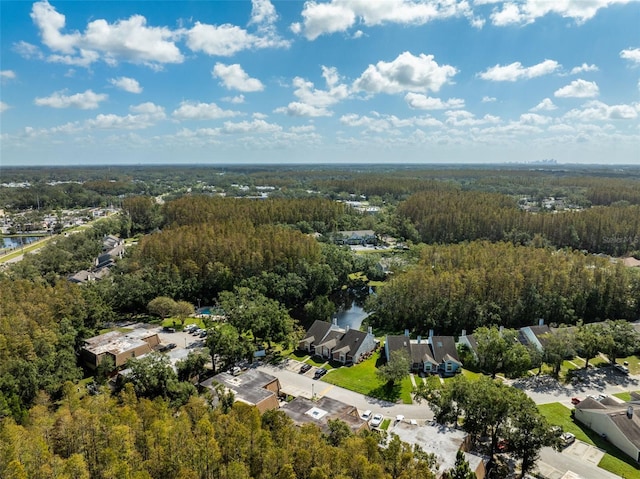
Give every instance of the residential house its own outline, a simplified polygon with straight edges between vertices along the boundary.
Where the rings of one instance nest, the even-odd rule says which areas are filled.
[[[378,346],[370,327],[367,333],[361,331],[349,328],[345,329],[339,328],[335,319],[332,323],[316,320],[306,333],[304,338],[298,343],[298,348],[302,350],[329,360],[333,360],[341,362],[344,364],[357,363],[368,353],[374,350]]]
[[[611,397],[606,397],[599,400],[592,397],[588,398],[575,405],[575,419],[599,434],[638,463],[640,463],[640,395],[633,394],[630,402],[621,402]]]
[[[314,401],[300,396],[283,405],[281,409],[298,426],[310,423],[315,424],[325,433],[329,432],[328,421],[338,419],[346,423],[354,434],[359,433],[360,431],[369,429],[368,422],[360,417],[357,408],[328,397],[324,396]]]
[[[397,350],[404,350],[407,354],[411,361],[411,370],[416,372],[433,373],[441,373],[448,376],[456,373],[462,366],[458,356],[454,338],[450,336],[433,336],[433,331],[430,331],[429,337],[425,342],[420,335],[416,340],[409,339],[409,331],[405,329],[405,334],[401,336],[387,336],[385,343],[385,352],[387,359],[391,358],[391,354]]]
[[[80,355],[86,365],[92,369],[96,369],[105,357],[110,357],[116,369],[124,365],[128,359],[142,356],[153,351],[153,348],[160,344],[160,340],[157,332],[148,330],[143,328],[137,328],[129,332],[112,331],[85,340]]]
[[[519,332],[519,336],[520,342],[526,346],[531,345],[538,349],[539,351],[543,351],[546,340],[545,335],[550,334],[551,330],[548,326],[544,324],[544,320],[540,319],[537,326],[529,326],[521,328]]]
[[[279,406],[278,396],[279,398],[281,388],[279,380],[275,377],[256,369],[251,369],[236,376],[226,372],[218,374],[200,383],[201,387],[209,389],[215,392],[215,385],[218,384],[233,392],[235,400],[257,407],[261,414],[268,410],[277,409]]]
[[[463,329],[459,338],[458,339],[458,344],[465,346],[470,350],[476,360],[477,360],[478,356],[478,347],[476,338],[473,334],[469,335],[466,334],[466,330]]]
[[[345,333],[341,337],[331,352],[333,360],[346,364],[351,363],[355,364],[359,362],[364,355],[372,351],[376,348],[376,341],[370,326],[366,333],[362,331],[354,329],[347,329]]]
[[[373,230],[357,230],[355,231],[341,231],[336,233],[335,237],[335,241],[337,244],[350,245],[358,245],[377,244],[377,238]]]

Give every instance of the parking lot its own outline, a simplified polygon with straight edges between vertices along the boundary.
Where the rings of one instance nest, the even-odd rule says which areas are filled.
[[[206,349],[206,338],[202,338],[184,331],[169,332],[161,327],[157,327],[157,332],[162,345],[176,344],[175,348],[169,349],[164,352],[170,359],[171,362],[174,366],[177,361],[185,359],[188,355],[189,352],[203,350],[208,353]]]

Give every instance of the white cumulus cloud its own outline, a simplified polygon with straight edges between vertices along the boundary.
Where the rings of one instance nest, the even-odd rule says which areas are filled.
[[[544,98],[539,104],[529,110],[533,112],[540,111],[551,111],[557,109],[557,106],[553,103],[551,99],[547,98]]]
[[[240,113],[236,111],[224,110],[214,103],[199,103],[187,101],[183,101],[177,109],[172,114],[173,117],[178,120],[207,120],[238,116]]]
[[[474,17],[468,1],[448,0],[443,1],[421,0],[332,0],[327,3],[312,0],[305,3],[302,13],[303,22],[297,22],[291,25],[291,30],[295,33],[303,33],[308,40],[314,40],[321,35],[345,31],[357,24],[372,26],[388,23],[422,25],[434,20],[455,17],[466,17],[471,21],[472,25],[478,27],[482,26],[482,20]]]
[[[523,67],[520,62],[515,62],[508,65],[496,65],[487,69],[485,72],[479,73],[479,77],[485,80],[494,81],[516,81],[522,79],[529,79],[553,73],[559,69],[561,65],[556,61],[547,59],[540,63],[529,67]]]
[[[554,96],[562,98],[590,98],[598,96],[599,92],[599,89],[596,83],[579,79],[573,81],[569,84],[555,91]]]
[[[98,19],[88,23],[84,32],[75,31],[65,34],[66,18],[45,0],[33,4],[31,17],[38,28],[43,43],[55,53],[47,57],[48,61],[86,67],[101,58],[110,65],[120,60],[151,65],[159,65],[167,63],[182,63],[184,57],[175,43],[176,32],[166,27],[147,26],[146,18],[140,15],[134,15],[129,18],[110,23],[103,19]],[[31,48],[25,50],[25,46],[33,47],[27,44],[20,47],[24,52],[33,55],[40,53]]]
[[[120,89],[128,92],[138,94],[142,92],[143,90],[138,81],[132,78],[126,77],[119,77],[108,80],[110,81],[108,82]]]
[[[279,107],[274,110],[275,113],[280,113],[295,117],[316,117],[331,116],[333,113],[325,108],[321,108],[299,102],[291,102],[285,107]]]
[[[409,52],[404,52],[391,62],[380,61],[375,65],[370,65],[353,84],[355,90],[373,93],[387,93],[392,94],[406,91],[425,92],[430,90],[436,92],[458,72],[455,67],[448,65],[440,65],[434,60],[434,56],[422,54],[415,56]]]
[[[276,124],[269,123],[261,119],[255,119],[251,121],[233,122],[225,122],[220,131],[224,133],[231,134],[254,133],[271,133],[281,131],[282,127]]]
[[[495,97],[483,96],[482,100],[482,103],[488,103],[495,102],[497,99]]]
[[[108,98],[108,95],[95,93],[91,90],[87,90],[84,92],[71,95],[67,95],[62,91],[56,92],[48,97],[35,98],[34,103],[38,106],[47,106],[55,108],[68,108],[91,109],[97,109],[100,103]]]
[[[3,70],[1,71],[0,72],[0,78],[3,80],[12,80],[16,78],[16,75],[14,71],[10,70]]]
[[[455,98],[451,98],[445,101],[438,98],[429,97],[425,95],[411,92],[410,92],[405,95],[405,100],[409,107],[414,109],[431,110],[453,109],[465,107],[465,103],[463,99]]]
[[[589,101],[581,109],[574,109],[566,113],[563,118],[567,120],[587,122],[594,121],[617,120],[632,120],[637,118],[640,105],[636,106],[623,104],[619,105],[608,105],[599,101]]]
[[[627,60],[631,61],[635,63],[640,63],[640,48],[629,48],[631,49],[626,49],[621,51],[620,53],[620,57]]]
[[[1,113],[9,109],[10,107],[9,105],[4,102],[0,101],[0,113]]]
[[[575,67],[571,70],[570,74],[572,75],[577,74],[584,72],[600,71],[599,70],[599,69],[595,64],[589,65],[585,63],[584,63],[580,66]]]
[[[239,64],[226,65],[222,63],[216,63],[212,72],[212,77],[221,79],[221,84],[225,86],[228,89],[233,89],[245,92],[254,92],[263,90],[264,86],[260,80],[255,78],[251,78],[242,68]]]
[[[625,4],[636,0],[517,0],[510,0],[502,2],[481,2],[484,3],[502,3],[502,9],[496,7],[491,15],[491,19],[494,25],[501,26],[532,23],[537,19],[548,14],[555,14],[565,18],[569,18],[573,19],[578,23],[583,23],[595,16],[600,9],[608,7],[615,4]]]

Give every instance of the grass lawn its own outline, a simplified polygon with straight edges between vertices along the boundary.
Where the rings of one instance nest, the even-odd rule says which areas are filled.
[[[541,413],[546,417],[550,424],[561,426],[564,431],[573,433],[577,439],[607,451],[603,458],[600,462],[599,467],[625,478],[639,477],[638,471],[632,459],[627,456],[611,444],[603,439],[596,433],[578,423],[571,418],[571,410],[560,403],[552,403],[537,406]]]
[[[620,393],[616,393],[612,395],[614,396],[626,402],[627,402],[631,400],[631,396],[630,392],[622,392]],[[640,391],[636,391],[639,393],[640,393]]]
[[[389,418],[385,418],[381,424],[380,427],[381,430],[387,430],[391,422],[391,419]]]
[[[623,364],[625,361],[628,362],[628,366],[630,374],[640,374],[640,357],[636,355],[631,356],[624,358],[620,358],[615,361],[619,364]]]
[[[380,359],[380,350],[368,359],[356,365],[339,368],[322,378],[322,381],[332,384],[366,395],[380,399],[395,402],[401,399],[410,405],[411,399],[412,384],[408,378],[392,388],[388,388],[385,383],[376,376],[377,367],[383,363]]]
[[[311,357],[305,361],[306,363],[316,367],[320,367],[326,363],[327,361],[323,358],[317,356],[313,356]]]
[[[462,370],[461,374],[470,380],[475,380],[482,376],[482,373],[474,372],[467,369],[462,369]]]
[[[299,361],[305,361],[311,356],[307,353],[299,350],[293,350],[289,354],[285,354],[283,351],[283,356],[289,357],[291,359]]]

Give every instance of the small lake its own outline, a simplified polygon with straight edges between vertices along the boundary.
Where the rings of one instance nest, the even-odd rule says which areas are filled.
[[[3,243],[2,248],[8,248],[13,249],[25,245],[25,246],[38,240],[44,238],[41,236],[24,236],[20,237],[2,237]]]
[[[365,312],[362,307],[367,295],[356,295],[351,292],[345,292],[331,298],[338,307],[337,312],[331,317],[337,319],[337,324],[342,328],[346,328],[346,326],[356,329],[361,329],[362,322],[370,313]]]

